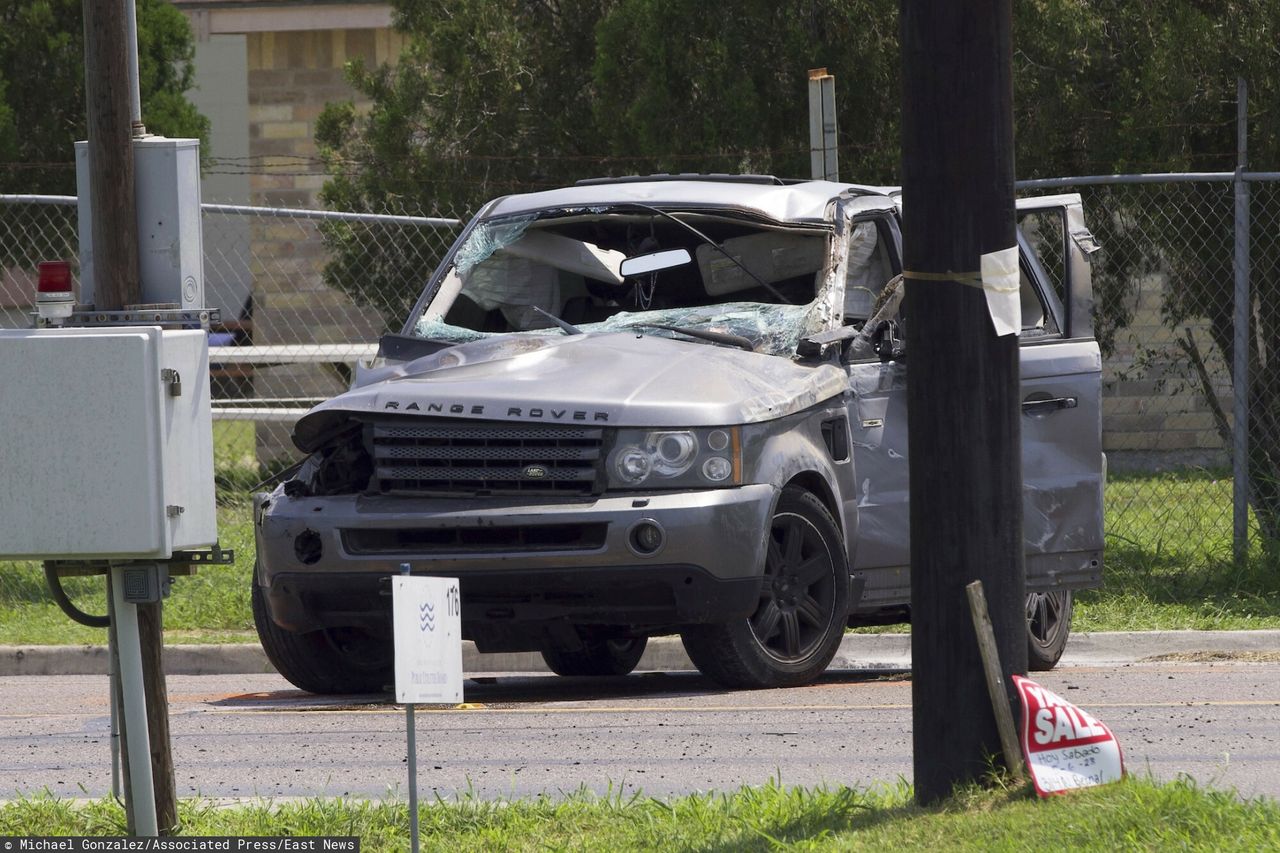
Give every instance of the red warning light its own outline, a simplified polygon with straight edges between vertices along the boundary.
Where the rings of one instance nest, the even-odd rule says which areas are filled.
[[[72,291],[71,263],[67,261],[45,261],[39,263],[38,293],[42,294],[57,293],[67,293]]]

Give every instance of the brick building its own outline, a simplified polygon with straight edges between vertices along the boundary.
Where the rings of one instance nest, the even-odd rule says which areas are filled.
[[[317,118],[328,101],[359,100],[343,74],[347,61],[359,58],[369,66],[396,60],[403,40],[390,28],[391,10],[386,2],[261,2],[257,0],[179,0],[174,4],[188,16],[196,40],[196,88],[188,97],[211,119],[210,150],[213,161],[202,182],[203,201],[290,208],[321,208],[317,195],[325,180],[314,139]],[[342,343],[374,340],[382,332],[382,321],[323,283],[324,250],[315,223],[298,219],[212,215],[206,217],[207,292],[225,316],[242,316],[251,304],[254,344]],[[253,396],[276,399],[327,397],[345,388],[346,378],[323,366],[277,366],[256,371]],[[270,457],[285,443],[283,429],[277,426],[258,429],[259,457]]]

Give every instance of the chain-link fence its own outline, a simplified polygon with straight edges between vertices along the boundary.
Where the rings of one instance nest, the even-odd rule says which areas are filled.
[[[1104,444],[1111,469],[1106,500],[1109,549],[1131,549],[1187,563],[1233,556],[1233,469],[1239,437],[1235,435],[1233,361],[1235,351],[1236,177],[1230,173],[1209,175],[1133,176],[1028,183],[1050,192],[1078,191],[1082,196],[1089,226],[1103,248],[1093,259],[1096,331],[1104,353]],[[1251,199],[1241,222],[1253,221],[1248,238],[1250,294],[1247,389],[1247,452],[1244,472],[1250,501],[1249,530],[1255,549],[1277,539],[1280,503],[1276,498],[1276,463],[1280,461],[1280,425],[1273,405],[1280,383],[1274,356],[1280,324],[1273,313],[1278,277],[1276,227],[1280,214],[1280,193],[1274,175],[1245,175]]]
[[[460,218],[389,206],[375,214],[204,204],[203,235],[206,303],[220,310],[221,320],[210,337],[215,349],[211,369],[215,414],[216,471],[226,494],[244,490],[297,455],[289,438],[292,421],[306,408],[345,389],[357,361],[368,355],[382,333],[399,331],[409,309],[462,226]],[[38,261],[78,258],[76,198],[59,196],[0,196],[0,328],[29,327]],[[78,287],[78,266],[72,264]]]
[[[77,210],[75,196],[0,195],[0,328],[22,328],[31,326],[31,315],[36,287],[36,266],[41,260],[78,259]],[[73,263],[73,273],[78,288],[78,267]]]
[[[1205,176],[1060,182],[1023,191],[1081,192],[1089,225],[1103,247],[1094,260],[1097,332],[1104,349],[1104,444],[1110,464],[1106,517],[1111,548],[1132,547],[1194,561],[1230,555],[1232,532],[1232,412],[1234,183],[1230,174]],[[385,331],[398,331],[421,288],[458,232],[462,216],[393,209],[374,215],[206,205],[204,217],[206,299],[223,314],[214,345],[252,347],[215,363],[212,372],[217,403],[217,471],[228,490],[249,486],[265,471],[295,456],[287,434],[296,412],[345,388],[354,363]],[[1260,541],[1278,538],[1280,491],[1274,475],[1280,450],[1280,307],[1280,239],[1280,183],[1254,176],[1252,189],[1249,459],[1253,531]],[[0,196],[0,326],[28,326],[35,261],[56,257],[76,258],[75,207],[72,198]],[[1066,235],[1037,234],[1042,252],[1061,251]]]
[[[409,215],[394,207],[375,215],[205,204],[203,219],[207,302],[221,309],[223,323],[213,342],[219,345],[252,345],[245,353],[223,350],[229,361],[214,361],[211,368],[218,425],[219,468],[226,482],[235,471],[241,475],[227,486],[245,486],[257,481],[258,472],[280,467],[297,457],[289,437],[292,421],[306,408],[347,388],[356,363],[369,355],[381,334],[399,331],[413,303],[460,229],[461,221],[454,217]]]

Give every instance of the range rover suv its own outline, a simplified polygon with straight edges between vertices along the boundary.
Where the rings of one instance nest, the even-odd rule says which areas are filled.
[[[375,364],[358,371],[350,390],[314,408],[295,425],[294,442],[308,456],[286,481],[254,499],[258,559],[252,590],[256,623],[268,656],[293,684],[313,692],[378,691],[391,680],[390,609],[385,580],[407,562],[413,573],[460,579],[463,632],[482,651],[540,651],[553,671],[569,676],[624,674],[636,666],[649,636],[678,634],[699,670],[732,688],[795,685],[813,681],[829,664],[847,627],[909,620],[908,459],[902,310],[900,194],[891,188],[746,176],[659,176],[589,181],[564,189],[505,197],[489,202],[467,226],[423,291],[401,333],[383,338]],[[1099,350],[1092,333],[1089,253],[1096,247],[1084,224],[1078,195],[1019,201],[1022,408],[1028,642],[1032,668],[1052,668],[1068,639],[1073,589],[1100,584],[1103,541]]]

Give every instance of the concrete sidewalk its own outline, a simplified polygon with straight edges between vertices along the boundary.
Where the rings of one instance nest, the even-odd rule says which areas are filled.
[[[1071,638],[1060,666],[1115,665],[1137,663],[1165,654],[1222,655],[1224,660],[1256,658],[1259,653],[1280,656],[1280,630],[1257,631],[1177,631],[1074,633]],[[0,676],[104,674],[107,670],[106,646],[0,646]],[[257,644],[224,644],[220,645],[170,645],[165,648],[165,669],[169,674],[188,675],[260,673],[274,671]],[[850,634],[845,637],[830,667],[834,669],[906,669],[910,667],[910,634]],[[538,653],[479,654],[469,642],[464,643],[463,668],[470,673],[547,672]],[[670,671],[694,669],[677,637],[653,638],[637,669]]]

